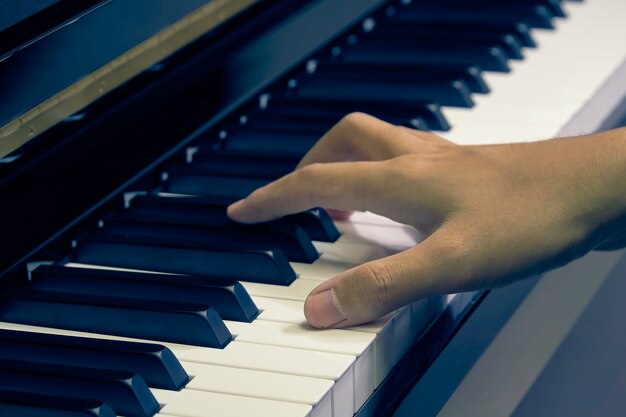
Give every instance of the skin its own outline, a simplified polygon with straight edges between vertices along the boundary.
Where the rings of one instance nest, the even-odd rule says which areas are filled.
[[[500,145],[456,145],[434,134],[398,127],[361,113],[354,113],[345,117],[327,133],[320,140],[301,161],[296,171],[256,191],[228,207],[228,214],[234,220],[245,223],[262,222],[315,207],[328,207],[336,218],[347,218],[353,210],[368,210],[413,226],[427,237],[423,242],[403,252],[358,266],[328,280],[311,292],[305,303],[305,317],[315,328],[345,327],[370,321],[411,302],[431,295],[497,287],[562,265],[594,249],[622,247],[626,220],[626,128],[591,135],[535,142]]]

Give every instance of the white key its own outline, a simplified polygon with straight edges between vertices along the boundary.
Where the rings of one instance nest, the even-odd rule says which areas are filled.
[[[414,246],[423,240],[423,236],[417,230],[410,226],[401,225],[396,226],[360,223],[349,221],[336,222],[338,230],[342,233],[341,239],[373,245],[379,245],[386,248],[390,252],[394,252],[401,251]]]
[[[176,346],[168,345],[180,360],[258,370],[336,380],[343,376],[350,368],[355,359],[354,355],[337,354],[325,352],[262,344],[246,343],[234,341],[222,350],[180,345]]]
[[[160,413],[191,417],[211,417],[215,416],[226,417],[241,417],[245,416],[256,417],[310,417],[312,408],[308,405],[225,394],[184,389],[179,392],[154,389],[152,391],[159,402],[164,405]]]
[[[335,243],[321,242],[314,242],[315,246],[321,254],[317,260],[310,264],[294,262],[290,263],[295,272],[305,278],[312,279],[325,280],[358,265],[387,256],[395,252],[394,250],[387,249],[381,246],[368,243],[355,242],[348,239],[344,239]]]
[[[396,343],[395,320],[396,313],[389,313],[389,314],[375,321],[363,325],[347,328],[347,330],[369,333],[375,335],[373,347],[373,353],[375,360],[374,376],[375,380],[375,387],[380,385],[384,379],[391,371],[393,367],[397,362],[397,356],[395,353],[397,347]]]
[[[424,330],[425,326],[419,326],[414,324],[418,319],[423,322],[427,322],[430,320],[429,311],[422,311],[422,314],[418,317],[414,317],[412,307],[411,305],[410,305],[396,311],[394,318],[393,349],[390,350],[390,354],[394,356],[394,365],[399,361],[409,349],[418,335]],[[428,305],[428,300],[422,300],[421,303]]]
[[[315,329],[304,323],[297,324],[258,320],[251,323],[244,323],[225,320],[226,325],[238,342],[246,342],[296,348],[300,349],[343,354],[359,356],[367,350],[375,337],[364,332],[357,332],[340,329]]]
[[[289,299],[263,297],[251,296],[254,302],[261,312],[257,318],[257,320],[263,320],[280,322],[285,323],[299,324],[307,322],[303,310],[304,302],[301,300],[297,301]]]
[[[390,371],[397,361],[396,348],[398,346],[396,342],[394,328],[395,321],[394,320],[395,314],[392,313],[382,318],[370,323],[345,329],[351,331],[356,331],[370,333],[376,336],[374,343],[374,355],[376,363],[375,376],[375,383],[377,387]],[[297,324],[301,324],[305,322],[305,318],[303,312],[304,303],[300,301],[285,300],[273,298],[253,297],[253,300],[262,312],[257,319],[286,323]],[[404,333],[404,339],[412,339],[408,333]]]
[[[242,286],[247,290],[250,295],[255,296],[277,298],[299,301],[304,301],[309,293],[320,284],[319,279],[309,279],[302,277],[295,280],[288,286],[265,284],[246,282],[241,282]]]
[[[355,211],[350,217],[349,221],[353,223],[375,224],[376,225],[388,226],[405,227],[406,225],[395,221],[388,218],[371,212],[365,211]]]
[[[375,356],[373,350],[374,334],[336,329],[313,330],[309,325],[295,324],[289,324],[258,320],[250,324],[225,321],[230,331],[235,335],[237,341],[288,347],[300,349],[310,349],[316,351],[353,355],[357,357],[354,366],[354,412],[356,412],[374,390],[376,376],[375,371],[376,367]]]
[[[328,407],[326,415],[332,415],[331,391],[333,384],[332,380],[273,373],[269,372],[196,363],[182,361],[182,366],[193,379],[184,387],[187,389],[261,398],[298,403],[314,406],[320,404]]]
[[[354,371],[353,367],[356,357],[352,355],[347,355],[250,343],[242,343],[235,341],[222,350],[201,348],[189,346],[170,346],[179,360],[218,365],[228,367],[266,371],[282,374],[297,375],[322,379],[333,380],[332,395],[337,400],[333,402],[333,417],[351,417],[354,411]]]
[[[327,242],[314,242],[314,245],[321,254],[319,261],[339,262],[356,265],[386,256],[390,253],[378,244],[354,242],[347,239],[340,239],[336,242],[331,243]]]
[[[357,265],[351,263],[332,261],[320,258],[310,264],[306,263],[290,262],[290,264],[296,273],[302,278],[309,280],[313,280],[318,282],[327,280],[327,279],[346,271]]]

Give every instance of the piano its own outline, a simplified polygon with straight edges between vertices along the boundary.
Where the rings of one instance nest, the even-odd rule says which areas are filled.
[[[369,324],[349,329],[315,330],[304,324],[303,299],[317,284],[347,268],[419,244],[420,236],[411,228],[372,213],[355,213],[349,221],[334,221],[320,208],[262,225],[240,226],[227,220],[224,205],[289,171],[324,131],[353,110],[367,112],[394,123],[436,132],[458,143],[500,143],[588,133],[607,126],[626,93],[625,28],[612,0],[563,1],[559,0],[358,0],[242,0],[166,2],[108,0],[75,5],[62,1],[5,30],[0,59],[0,81],[4,97],[0,106],[0,199],[3,255],[0,264],[0,414],[47,416],[244,416],[335,417],[391,415],[412,383],[418,380],[482,299],[484,292],[444,296],[418,301]]]

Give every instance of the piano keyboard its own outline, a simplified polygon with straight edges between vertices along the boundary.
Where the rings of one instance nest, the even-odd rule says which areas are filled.
[[[586,3],[540,0],[502,2],[481,0],[470,8],[458,0],[446,0],[433,5],[403,1],[384,7],[282,80],[213,131],[200,135],[184,153],[184,162],[164,167],[154,188],[127,190],[124,209],[100,214],[94,227],[74,236],[70,254],[58,259],[35,259],[29,266],[32,287],[3,296],[0,323],[0,411],[52,416],[54,410],[76,416],[225,416],[348,417],[357,413],[432,319],[442,311],[441,299],[420,300],[372,323],[349,329],[312,330],[305,324],[302,305],[307,294],[324,280],[352,266],[411,247],[421,240],[413,229],[370,213],[355,213],[349,222],[331,222],[320,209],[262,226],[235,226],[225,218],[224,206],[291,169],[317,138],[347,111],[366,111],[395,123],[436,131],[458,143],[497,143],[587,132],[597,128],[610,109],[598,111],[598,93],[609,106],[623,95],[626,83],[623,40],[626,30],[611,0],[591,0]]]

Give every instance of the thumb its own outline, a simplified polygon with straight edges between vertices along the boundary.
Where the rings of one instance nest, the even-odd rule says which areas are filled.
[[[347,327],[372,321],[413,301],[438,293],[447,293],[459,290],[458,286],[463,282],[454,272],[460,258],[454,248],[430,240],[430,238],[413,248],[389,257],[366,263],[346,271],[326,281],[313,290],[305,300],[304,311],[307,321],[316,328]]]

